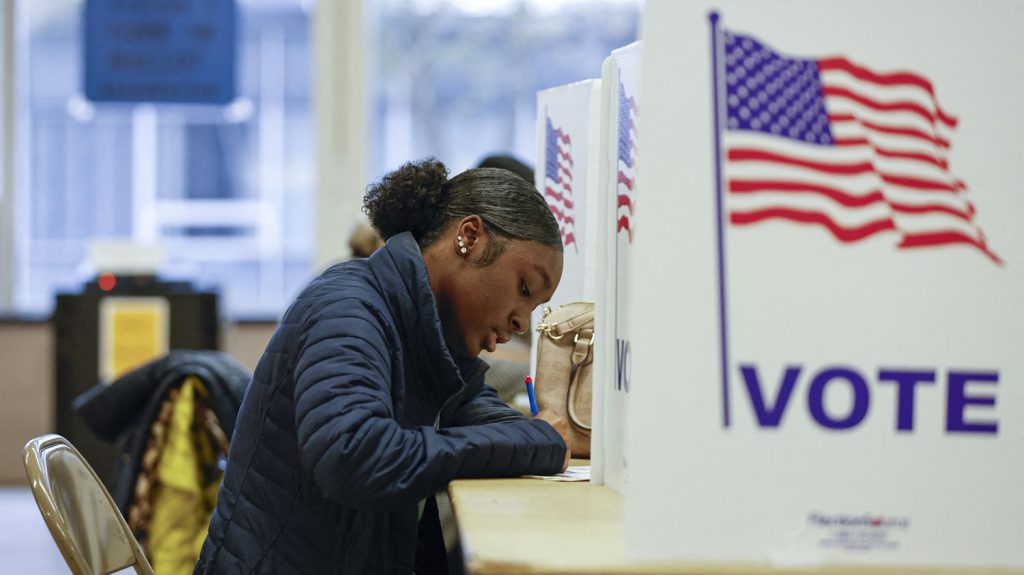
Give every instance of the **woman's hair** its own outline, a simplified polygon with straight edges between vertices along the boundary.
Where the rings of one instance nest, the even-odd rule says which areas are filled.
[[[561,252],[563,247],[557,221],[543,198],[531,184],[509,171],[495,168],[470,169],[448,180],[446,167],[440,161],[431,158],[418,162],[411,162],[388,174],[378,183],[369,186],[364,197],[363,211],[368,215],[371,223],[385,239],[405,231],[410,232],[422,248],[433,244],[450,221],[478,214],[493,239],[477,265],[486,266],[503,252],[506,239],[519,239],[537,242]]]

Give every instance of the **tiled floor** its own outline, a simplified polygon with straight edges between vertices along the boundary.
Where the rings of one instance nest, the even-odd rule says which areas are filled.
[[[44,523],[30,491],[27,487],[0,486],[0,572],[15,574],[38,575],[65,575],[71,572],[66,566]]]

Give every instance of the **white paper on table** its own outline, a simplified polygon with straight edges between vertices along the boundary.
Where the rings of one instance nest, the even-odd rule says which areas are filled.
[[[525,478],[531,478],[555,481],[570,482],[589,481],[591,474],[591,466],[569,466],[566,471],[559,474],[547,476],[533,475],[526,475]]]

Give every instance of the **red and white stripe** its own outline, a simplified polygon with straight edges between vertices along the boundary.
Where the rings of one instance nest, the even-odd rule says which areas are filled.
[[[617,233],[627,233],[628,242],[632,243],[635,226],[633,222],[636,199],[636,131],[638,116],[638,111],[635,98],[627,96],[626,101],[619,101],[619,106],[626,106],[628,111],[628,120],[619,122],[619,130],[626,132],[619,134],[619,139],[626,138],[629,156],[631,160],[632,166],[628,165],[617,153],[616,216],[616,223]]]
[[[823,226],[840,242],[855,242],[880,234],[893,233],[901,249],[944,246],[956,244],[973,246],[997,263],[1002,261],[990,250],[975,217],[975,208],[968,196],[968,186],[950,170],[949,152],[958,120],[939,106],[931,82],[917,74],[907,73],[878,74],[841,58],[819,60],[819,69],[835,146],[817,146],[750,131],[726,131],[723,138],[731,224],[742,225],[780,219]]]
[[[553,151],[557,158],[558,174],[545,174],[545,187],[544,194],[548,204],[558,223],[564,247],[571,245],[578,251],[576,243],[574,209],[572,182],[573,161],[571,136],[558,128],[556,132],[556,143],[557,149]]]

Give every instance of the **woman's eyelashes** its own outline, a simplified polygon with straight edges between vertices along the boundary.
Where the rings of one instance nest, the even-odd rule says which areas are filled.
[[[526,280],[520,280],[520,291],[522,296],[529,298],[531,295],[530,291],[525,281]]]

